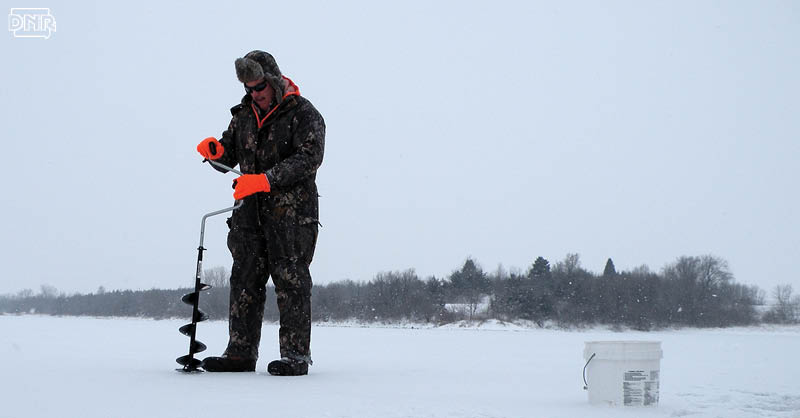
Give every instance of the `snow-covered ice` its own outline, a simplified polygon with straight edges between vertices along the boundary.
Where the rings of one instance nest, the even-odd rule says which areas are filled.
[[[678,417],[800,417],[800,327],[771,327],[645,332],[604,330],[572,331],[507,327],[497,323],[482,327],[404,328],[314,325],[312,341],[314,363],[307,377],[288,378],[272,377],[265,373],[266,362],[277,356],[277,325],[265,324],[257,374],[184,374],[176,372],[175,358],[186,353],[188,340],[176,330],[185,321],[171,320],[64,318],[37,316],[0,316],[0,417],[218,417],[229,416],[288,417]],[[660,404],[653,408],[626,408],[588,405],[581,375],[585,340],[662,340]],[[198,327],[198,338],[210,347],[203,355],[220,355],[227,340],[226,322],[205,322]]]

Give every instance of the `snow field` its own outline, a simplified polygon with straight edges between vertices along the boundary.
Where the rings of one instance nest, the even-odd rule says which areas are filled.
[[[800,417],[800,366],[795,360],[800,350],[800,327],[747,328],[645,332],[616,332],[600,329],[573,331],[508,327],[495,323],[476,328],[447,327],[414,329],[315,325],[312,332],[313,365],[308,376],[287,378],[269,376],[265,371],[267,362],[277,357],[277,324],[264,324],[257,373],[187,375],[176,372],[175,358],[187,352],[188,339],[176,330],[186,321],[170,320],[71,318],[36,316],[0,316],[0,354],[5,361],[0,368],[0,417],[191,417],[248,416],[271,417],[660,417]],[[660,404],[653,408],[589,406],[581,377],[584,342],[597,340],[643,340],[662,341]],[[226,322],[201,322],[197,337],[210,348],[200,356],[221,354],[227,341]]]

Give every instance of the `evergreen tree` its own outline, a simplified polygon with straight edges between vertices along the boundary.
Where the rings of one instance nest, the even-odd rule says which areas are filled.
[[[611,258],[608,258],[607,262],[604,269],[603,276],[605,277],[609,277],[616,276],[617,274],[614,263],[613,262]]]
[[[464,301],[469,304],[470,316],[470,320],[473,317],[484,295],[489,291],[491,284],[485,272],[470,258],[468,258],[461,270],[457,270],[450,275],[450,284],[452,288],[454,296]]]
[[[549,277],[550,273],[550,266],[549,261],[539,255],[535,260],[529,272],[529,277],[533,279],[538,279],[545,278]]]

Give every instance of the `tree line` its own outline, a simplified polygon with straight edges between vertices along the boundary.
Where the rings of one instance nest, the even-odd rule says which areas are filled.
[[[420,278],[414,270],[380,273],[367,283],[348,280],[313,286],[314,321],[415,322],[440,324],[467,319],[529,320],[541,325],[580,326],[603,324],[644,330],[672,326],[716,327],[762,323],[800,323],[800,296],[793,295],[791,285],[779,286],[774,293],[776,303],[764,313],[757,309],[764,304],[764,290],[736,283],[726,261],[711,255],[681,257],[665,266],[660,272],[652,272],[646,265],[627,271],[618,272],[609,258],[602,274],[595,274],[582,267],[579,254],[569,254],[553,265],[543,257],[538,257],[526,271],[507,272],[500,266],[495,272],[486,272],[471,258],[445,278]],[[14,314],[29,313],[61,315],[118,316],[156,318],[191,317],[191,308],[180,301],[180,297],[194,289],[106,290],[101,287],[95,293],[70,295],[60,294],[51,286],[43,286],[38,295],[27,289],[15,295],[0,296],[0,313]],[[229,275],[226,269],[219,267],[204,272],[204,280],[215,287],[201,295],[200,306],[212,319],[227,319],[229,288],[227,282]],[[278,321],[274,289],[268,285],[264,320]]]

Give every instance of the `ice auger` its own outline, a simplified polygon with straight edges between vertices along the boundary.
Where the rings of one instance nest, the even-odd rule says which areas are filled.
[[[205,223],[207,218],[224,213],[230,212],[237,209],[242,205],[243,201],[236,201],[234,206],[206,214],[202,218],[196,270],[195,283],[194,291],[184,295],[181,299],[182,302],[192,306],[192,322],[183,326],[178,330],[183,334],[190,337],[189,350],[188,355],[179,357],[175,360],[184,367],[176,370],[187,372],[199,372],[203,370],[198,369],[202,364],[201,360],[194,358],[195,354],[206,350],[206,345],[196,339],[196,333],[197,323],[208,319],[208,315],[198,309],[200,292],[210,289],[212,286],[201,282],[203,253],[206,249],[203,247]],[[235,173],[241,176],[241,172],[211,160],[204,160],[218,167]]]

